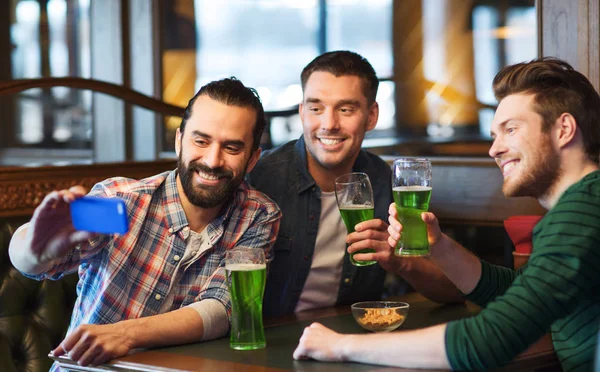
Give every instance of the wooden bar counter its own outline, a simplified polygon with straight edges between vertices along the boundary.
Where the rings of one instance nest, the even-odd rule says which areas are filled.
[[[268,346],[264,349],[249,351],[238,351],[230,349],[228,337],[206,342],[141,351],[112,361],[104,365],[96,367],[82,367],[73,363],[67,358],[58,358],[60,365],[65,368],[76,371],[218,371],[260,371],[264,372],[277,371],[314,371],[318,370],[337,371],[374,371],[392,370],[411,371],[407,369],[352,363],[326,363],[314,361],[294,361],[292,354],[305,327],[313,322],[318,321],[340,333],[362,333],[366,332],[355,322],[350,312],[350,306],[335,307],[308,311],[280,318],[266,320],[265,334]],[[477,314],[481,308],[469,302],[462,304],[437,304],[426,299],[416,292],[394,299],[410,303],[409,315],[399,330],[421,328]],[[547,371],[560,370],[560,366],[552,346],[550,336],[546,335],[501,370],[513,372],[539,370]]]

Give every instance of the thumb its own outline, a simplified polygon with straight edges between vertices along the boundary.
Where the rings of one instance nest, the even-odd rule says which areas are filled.
[[[428,236],[430,243],[435,242],[440,239],[441,231],[439,226],[439,222],[437,218],[433,213],[429,212],[423,212],[421,215],[422,220],[428,225]]]

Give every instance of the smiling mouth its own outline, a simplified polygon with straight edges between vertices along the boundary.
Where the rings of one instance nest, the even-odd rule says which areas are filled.
[[[344,140],[342,139],[324,138],[318,138],[319,141],[325,145],[330,146],[338,144],[342,142]]]
[[[197,171],[195,172],[198,177],[200,181],[200,182],[208,184],[214,184],[212,185],[219,183],[221,179],[219,176],[214,174],[201,171]]]
[[[513,160],[515,161],[511,161],[503,165],[502,168],[503,176],[506,177],[517,164],[521,162],[518,160]]]

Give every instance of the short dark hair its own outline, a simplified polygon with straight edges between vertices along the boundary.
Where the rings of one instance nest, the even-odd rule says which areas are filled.
[[[586,155],[593,161],[598,163],[600,155],[600,96],[588,79],[566,62],[553,57],[546,57],[505,67],[495,76],[493,83],[493,89],[497,100],[499,101],[512,94],[522,93],[534,95],[534,109],[544,119],[543,130],[548,131],[562,113],[568,113],[573,116],[582,135]]]
[[[243,83],[234,77],[213,81],[203,86],[189,102],[187,106],[179,128],[181,133],[184,133],[187,120],[191,117],[193,104],[199,96],[206,95],[212,99],[230,106],[252,109],[256,115],[256,119],[253,130],[253,136],[252,151],[257,150],[260,144],[261,139],[266,123],[265,113],[259,96],[255,89],[243,85]]]
[[[375,102],[379,83],[379,80],[374,69],[367,59],[354,52],[348,51],[333,51],[319,55],[308,64],[303,70],[301,74],[301,83],[303,92],[308,80],[313,72],[320,71],[328,72],[337,77],[344,76],[356,76],[362,79],[363,83],[363,93],[367,99],[369,105]]]

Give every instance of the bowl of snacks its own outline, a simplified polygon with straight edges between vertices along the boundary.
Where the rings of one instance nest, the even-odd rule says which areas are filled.
[[[368,301],[366,302],[359,302],[351,305],[352,314],[357,323],[364,329],[374,332],[388,332],[396,329],[404,322],[407,316],[409,308],[409,304],[404,302],[382,301]]]

